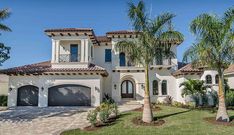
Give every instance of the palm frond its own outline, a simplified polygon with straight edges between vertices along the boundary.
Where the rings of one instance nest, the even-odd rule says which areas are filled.
[[[11,14],[9,10],[10,9],[1,9],[0,12],[0,20],[3,20],[9,17]]]
[[[0,24],[0,30],[5,31],[10,31],[8,32],[12,31],[10,28],[3,24]]]

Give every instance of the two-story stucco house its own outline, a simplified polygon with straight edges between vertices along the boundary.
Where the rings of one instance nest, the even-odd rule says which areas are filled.
[[[120,103],[126,100],[132,100],[142,102],[144,95],[144,86],[145,81],[144,68],[140,66],[135,66],[126,56],[124,52],[118,52],[114,49],[116,43],[122,40],[136,40],[138,37],[137,33],[132,31],[117,31],[107,32],[105,36],[96,36],[93,29],[79,28],[68,28],[64,29],[49,29],[44,32],[50,37],[52,50],[51,60],[44,62],[7,69],[1,71],[1,73],[7,74],[9,78],[8,106],[37,106],[41,107],[54,106],[97,106],[101,103],[104,96],[106,94],[110,95],[115,101]],[[179,86],[182,82],[188,79],[199,79],[206,80],[207,84],[212,85],[214,90],[217,90],[216,71],[199,69],[193,69],[190,64],[187,65],[181,68],[180,64],[178,64],[177,57],[171,59],[157,58],[150,67],[150,93],[152,102],[158,101],[163,102],[167,96],[171,96],[174,101],[185,102],[185,99],[181,97],[181,89]],[[177,55],[177,45],[171,46],[171,49]]]

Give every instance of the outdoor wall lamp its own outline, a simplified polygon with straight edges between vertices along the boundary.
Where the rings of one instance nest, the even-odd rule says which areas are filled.
[[[145,90],[143,89],[145,88],[144,84],[141,84],[141,89]]]
[[[44,87],[41,87],[42,92],[44,89]]]
[[[10,91],[14,90],[10,87],[9,90]]]
[[[116,91],[117,86],[118,85],[114,84],[114,88]]]

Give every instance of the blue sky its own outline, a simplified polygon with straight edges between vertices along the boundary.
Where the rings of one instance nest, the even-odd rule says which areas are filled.
[[[45,35],[43,31],[48,28],[82,27],[89,28],[93,28],[97,36],[98,35],[104,35],[107,31],[131,29],[131,25],[127,16],[127,0],[36,0],[1,0],[0,8],[10,8],[12,13],[11,17],[3,22],[5,24],[12,28],[13,32],[4,32],[0,38],[0,42],[3,42],[12,48],[10,53],[11,58],[5,62],[1,68],[6,68],[43,61],[50,60],[51,56],[51,40]],[[225,10],[234,5],[234,0],[145,0],[146,5],[148,10],[152,9],[152,17],[164,12],[170,12],[177,15],[173,20],[176,31],[177,30],[184,34],[185,40],[178,48],[178,59],[182,60],[183,53],[194,41],[194,37],[189,30],[189,24],[195,17],[202,13],[214,13],[221,15]],[[137,3],[139,1],[133,0]]]

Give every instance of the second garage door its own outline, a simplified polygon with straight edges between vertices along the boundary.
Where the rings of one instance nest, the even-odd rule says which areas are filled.
[[[91,88],[85,86],[77,85],[65,84],[67,85],[62,85],[56,86],[49,88],[48,93],[48,105],[51,106],[90,106],[91,104]]]

